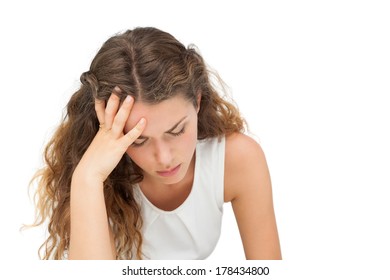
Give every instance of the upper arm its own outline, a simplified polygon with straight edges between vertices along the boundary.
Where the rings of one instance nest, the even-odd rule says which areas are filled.
[[[225,171],[225,201],[231,201],[234,213],[236,218],[243,244],[245,253],[247,259],[281,259],[281,253],[274,211],[273,203],[271,182],[267,164],[264,154],[259,144],[251,138],[242,134],[235,134],[226,138]]]

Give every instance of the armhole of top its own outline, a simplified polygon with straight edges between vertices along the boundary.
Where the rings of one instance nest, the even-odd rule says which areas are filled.
[[[224,136],[219,139],[217,137],[216,142],[217,140],[216,146],[217,144],[218,158],[217,163],[218,169],[216,181],[217,185],[216,192],[216,197],[217,205],[221,212],[223,211],[224,197],[224,184],[225,158],[225,136]]]

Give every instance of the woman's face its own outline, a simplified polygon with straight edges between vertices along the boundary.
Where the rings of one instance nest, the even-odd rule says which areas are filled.
[[[144,180],[154,183],[163,184],[175,184],[181,181],[185,176],[193,158],[197,140],[197,115],[198,109],[180,94],[154,105],[147,104],[142,102],[136,102],[133,107],[129,118],[125,127],[125,133],[132,129],[140,118],[144,117],[147,122],[146,126],[141,136],[128,148],[127,153],[134,162],[143,170]]]

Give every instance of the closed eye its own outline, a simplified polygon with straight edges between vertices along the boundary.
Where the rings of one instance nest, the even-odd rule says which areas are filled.
[[[138,139],[134,141],[131,145],[131,146],[135,147],[139,147],[143,145],[144,145],[147,140],[148,139],[142,139],[144,140],[140,139]]]
[[[174,130],[189,116],[185,116],[178,122],[169,130],[164,133],[166,133],[176,137],[182,135],[185,131],[185,129],[186,123],[183,124],[183,128],[179,131],[178,132],[174,132]],[[140,147],[142,146],[147,142],[148,138],[147,136],[142,135],[132,143],[131,146],[136,147]]]
[[[185,131],[185,126],[183,126],[183,128],[178,132],[170,132],[170,134],[174,136],[178,136],[182,135]]]

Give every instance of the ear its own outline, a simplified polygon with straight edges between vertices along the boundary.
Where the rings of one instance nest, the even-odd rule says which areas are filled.
[[[199,113],[200,107],[201,97],[202,97],[201,93],[198,93],[197,98],[197,113]]]

